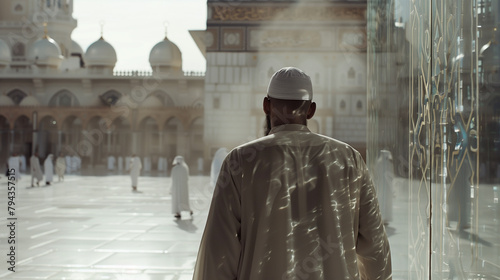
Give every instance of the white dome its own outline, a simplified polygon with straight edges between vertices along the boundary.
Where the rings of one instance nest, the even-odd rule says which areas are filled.
[[[0,106],[14,106],[15,104],[13,100],[7,96],[4,95],[0,95]]]
[[[101,37],[100,39],[90,45],[87,50],[85,54],[85,61],[88,66],[107,66],[114,67],[117,61],[117,56],[115,50],[112,45],[107,42]]]
[[[30,49],[28,56],[29,60],[34,61],[35,65],[46,66],[53,66],[58,67],[63,59],[59,45],[51,38],[47,36],[34,42]]]
[[[153,69],[159,66],[168,66],[172,67],[181,68],[182,66],[182,55],[177,45],[172,42],[165,37],[165,39],[154,46],[150,52],[149,61]]]
[[[80,45],[77,42],[73,40],[72,41],[70,50],[70,54],[75,54],[73,53],[81,54],[83,57],[84,52]]]
[[[11,52],[9,47],[6,42],[1,39],[0,40],[0,65],[9,65],[11,62]]]
[[[23,98],[19,106],[38,106],[40,105],[38,100],[34,97],[32,96],[28,96],[24,98]]]

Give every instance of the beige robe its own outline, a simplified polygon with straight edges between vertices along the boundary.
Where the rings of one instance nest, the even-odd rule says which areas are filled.
[[[64,178],[64,174],[66,170],[66,161],[64,157],[60,156],[56,158],[56,172],[60,181],[62,179]]]
[[[140,159],[137,155],[136,157],[132,157],[130,161],[130,173],[131,177],[132,185],[133,186],[137,187],[138,182],[138,178],[140,174],[140,172],[142,168],[142,164]]]
[[[392,279],[390,246],[383,225],[374,188],[365,164],[359,153],[346,144],[327,137],[312,133],[303,125],[282,125],[272,129],[269,135],[236,148],[230,152],[224,162],[216,185],[206,226],[201,242],[193,280],[215,279],[220,280],[231,279],[257,280],[280,279]]]
[[[38,157],[34,155],[32,155],[30,159],[30,167],[32,179],[31,184],[33,185],[35,179],[39,182],[43,180],[43,175]]]

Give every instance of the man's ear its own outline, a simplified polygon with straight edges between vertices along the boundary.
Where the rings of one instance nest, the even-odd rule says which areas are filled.
[[[270,113],[270,101],[268,97],[264,97],[263,104],[263,110],[266,115],[269,115]]]
[[[316,110],[316,103],[314,102],[313,101],[309,107],[307,114],[307,119],[311,119],[314,115]]]

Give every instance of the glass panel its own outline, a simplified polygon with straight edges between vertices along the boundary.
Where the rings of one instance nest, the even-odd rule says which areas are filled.
[[[368,98],[369,102],[368,163],[373,171],[381,207],[392,204],[390,199],[408,200],[407,209],[393,209],[393,215],[408,215],[407,224],[391,224],[389,214],[387,232],[408,233],[408,252],[393,251],[394,278],[409,279],[497,279],[500,274],[500,238],[496,232],[499,227],[500,217],[499,197],[500,169],[500,103],[499,85],[500,47],[495,39],[499,22],[499,1],[441,0],[419,1],[376,0],[368,2]],[[393,168],[386,164],[384,170],[379,169],[384,161],[392,163]]]

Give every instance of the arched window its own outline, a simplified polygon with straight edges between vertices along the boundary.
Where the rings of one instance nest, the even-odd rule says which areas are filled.
[[[110,106],[115,105],[122,96],[122,94],[114,90],[111,90],[106,92],[100,96],[104,104]]]
[[[12,50],[12,55],[14,58],[19,57],[24,57],[25,55],[25,46],[24,44],[20,42],[17,42],[13,45]]]
[[[358,100],[356,104],[357,111],[358,110],[359,110],[363,109],[363,105],[361,100]]]
[[[9,96],[13,101],[16,105],[19,105],[23,99],[27,96],[27,94],[17,89],[8,93],[7,96]]]
[[[343,100],[341,100],[340,105],[340,109],[345,109],[346,107],[346,102]]]
[[[77,98],[74,95],[74,94],[66,90],[64,90],[55,94],[51,99],[49,103],[49,106],[70,107],[79,106],[79,102]]]

